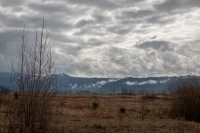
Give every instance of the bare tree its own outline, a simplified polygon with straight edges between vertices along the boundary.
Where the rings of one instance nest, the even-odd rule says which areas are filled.
[[[12,67],[11,72],[12,70],[11,81],[13,90],[15,91],[14,96],[11,101],[7,111],[7,120],[5,124],[5,131],[10,132],[28,132],[32,133],[46,130],[50,121],[52,108],[52,102],[55,95],[57,91],[57,79],[55,73],[56,73],[55,64],[55,57],[48,42],[48,32],[44,33],[44,16],[43,21],[41,28],[41,33],[39,37],[36,30],[35,40],[34,44],[30,45],[27,44],[27,33],[25,30],[25,25],[22,32],[20,32],[21,37],[22,41],[22,45],[17,48],[17,52],[15,58],[16,58],[12,63]]]

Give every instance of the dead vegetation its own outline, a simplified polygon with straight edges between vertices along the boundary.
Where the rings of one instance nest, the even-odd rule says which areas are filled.
[[[46,132],[51,129],[49,124],[52,120],[53,112],[52,113],[53,106],[53,102],[55,95],[57,91],[57,79],[55,75],[55,66],[53,53],[50,46],[48,42],[48,33],[44,34],[44,17],[43,22],[41,26],[41,33],[39,37],[37,31],[35,37],[35,43],[30,45],[27,44],[27,33],[24,26],[23,32],[20,32],[22,42],[21,46],[17,46],[15,57],[12,62],[11,70],[10,85],[12,92],[8,92],[7,90],[1,91],[1,96],[0,100],[1,108],[1,125],[0,132],[7,133],[33,133]]]
[[[52,109],[50,113],[53,115],[53,119],[50,122],[45,132],[50,132],[66,133],[70,132],[77,133],[83,132],[84,133],[97,133],[95,132],[105,133],[109,132],[118,133],[124,132],[125,133],[137,132],[140,133],[147,132],[151,133],[152,132],[156,133],[164,132],[168,133],[169,132],[179,133],[186,132],[200,132],[199,123],[192,121],[187,121],[182,117],[179,119],[170,117],[171,112],[170,107],[170,95],[155,95],[156,98],[150,98],[146,95],[141,95],[137,94],[133,95],[112,95],[112,96],[104,94],[105,95],[83,94],[58,94],[53,102]],[[6,115],[5,108],[7,104],[2,102],[1,109],[0,116]],[[13,96],[13,94],[9,94],[7,95],[2,95],[1,98],[6,99],[9,97]],[[94,109],[93,105],[94,101],[98,103],[98,108]],[[3,128],[3,121],[1,118],[1,128]]]
[[[200,82],[198,78],[194,77],[194,78],[181,79],[177,82],[170,85],[171,90],[170,94],[172,99],[171,98],[170,105],[171,108],[170,112],[172,117],[179,119],[183,118],[187,120],[192,121],[200,122],[200,86]]]

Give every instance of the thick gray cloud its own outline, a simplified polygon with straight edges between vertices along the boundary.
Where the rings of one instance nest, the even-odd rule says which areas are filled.
[[[189,10],[191,8],[195,7],[199,7],[200,5],[200,1],[198,0],[181,0],[183,1],[177,0],[164,0],[164,1],[160,3],[155,5],[155,8],[160,11],[169,12],[176,10]]]
[[[102,15],[98,14],[93,14],[92,16],[94,17],[96,22],[99,23],[103,23],[112,21],[111,20],[111,19]]]
[[[167,51],[173,51],[173,47],[172,49],[169,45],[169,42],[163,41],[151,41],[149,42],[144,42],[140,44],[136,45],[136,47],[144,49],[151,48],[156,50]]]
[[[57,3],[45,3],[39,2],[41,3],[29,3],[28,6],[29,8],[38,12],[42,12],[49,13],[49,12],[57,14],[56,13],[70,12],[70,8],[68,8],[65,4]]]
[[[69,55],[76,56],[80,54],[80,51],[84,48],[80,46],[76,46],[66,45],[64,46],[60,46],[63,48],[59,51],[65,53],[67,53]]]
[[[164,18],[161,16],[154,16],[146,19],[147,23],[155,24],[164,25],[170,23],[172,23],[177,19],[169,17]]]
[[[90,20],[81,20],[77,23],[76,24],[75,26],[79,28],[79,27],[83,27],[94,23],[94,21]]]
[[[99,46],[106,43],[105,41],[93,38],[89,39],[86,43],[86,45],[97,46]]]
[[[110,32],[115,33],[121,35],[123,35],[128,33],[132,30],[131,29],[127,27],[126,29],[126,27],[114,26],[113,27],[109,27],[108,30]]]
[[[64,1],[44,0],[29,1],[21,0],[5,0],[7,1],[0,0],[0,27],[0,63],[0,71],[9,71],[10,60],[13,59],[16,47],[21,44],[20,32],[26,24],[28,44],[34,43],[36,29],[39,34],[43,16],[45,20],[45,29],[49,34],[49,39],[51,46],[55,51],[57,56],[56,61],[57,73],[66,73],[75,76],[98,77],[119,77],[135,76],[139,77],[144,76],[186,75],[188,71],[192,74],[200,72],[200,65],[199,61],[200,55],[198,48],[200,45],[199,36],[200,32],[199,27],[200,15],[200,0],[194,0],[130,0],[68,0]]]
[[[153,12],[152,10],[139,10],[137,11],[124,11],[122,12],[122,16],[126,18],[135,18],[135,19],[148,16],[154,13]]]
[[[8,63],[12,57],[13,57],[15,52],[16,46],[20,46],[19,45],[21,41],[20,31],[18,30],[9,30],[11,31],[7,31],[0,33],[0,52],[1,56],[4,60],[8,59]]]
[[[26,3],[26,1],[22,0],[17,0],[19,1],[13,0],[9,0],[5,1],[0,1],[1,5],[1,6],[6,7],[12,7],[21,6],[21,5]]]
[[[116,3],[113,2],[115,1],[107,0],[99,0],[101,1],[97,0],[68,0],[69,3],[78,5],[82,5],[92,7],[96,7],[102,9],[108,9],[106,10],[114,9],[118,7],[119,7],[121,6]]]

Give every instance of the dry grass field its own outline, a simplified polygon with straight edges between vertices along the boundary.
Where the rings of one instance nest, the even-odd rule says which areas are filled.
[[[154,95],[156,96],[148,95],[120,95],[114,94],[110,95],[106,94],[101,95],[93,94],[63,94],[57,96],[57,100],[55,102],[55,120],[52,126],[58,129],[57,132],[66,133],[72,132],[77,133],[125,133],[136,133],[134,132],[143,133],[159,133],[163,132],[167,133],[172,132],[172,133],[177,132],[183,133],[184,132],[200,132],[200,123],[190,122],[180,119],[180,120],[169,118],[169,105],[170,97],[167,95]],[[93,108],[92,103],[96,101],[99,105],[97,109]]]
[[[54,112],[54,117],[52,121],[48,132],[61,133],[184,133],[189,132],[196,133],[200,132],[200,124],[192,121],[187,121],[183,119],[172,119],[169,115],[169,105],[170,97],[167,95],[129,95],[111,94],[113,95],[105,94],[58,94],[54,103],[54,107],[53,114]],[[0,113],[1,119],[4,114],[4,104],[1,100],[1,111]],[[98,107],[96,109],[93,104],[94,102],[98,103]],[[2,124],[2,118],[1,121]]]

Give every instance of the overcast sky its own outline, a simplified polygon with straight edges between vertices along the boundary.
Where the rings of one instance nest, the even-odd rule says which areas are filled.
[[[34,43],[35,31],[40,30],[43,14],[45,21],[45,28],[49,33],[49,38],[52,49],[54,49],[57,55],[56,65],[57,69],[57,73],[65,73],[72,76],[91,77],[128,77],[167,76],[193,74],[199,75],[200,67],[200,0],[0,0],[0,71],[9,71],[10,60],[13,58],[16,46],[21,44],[20,32],[25,24],[28,36],[28,43]]]

